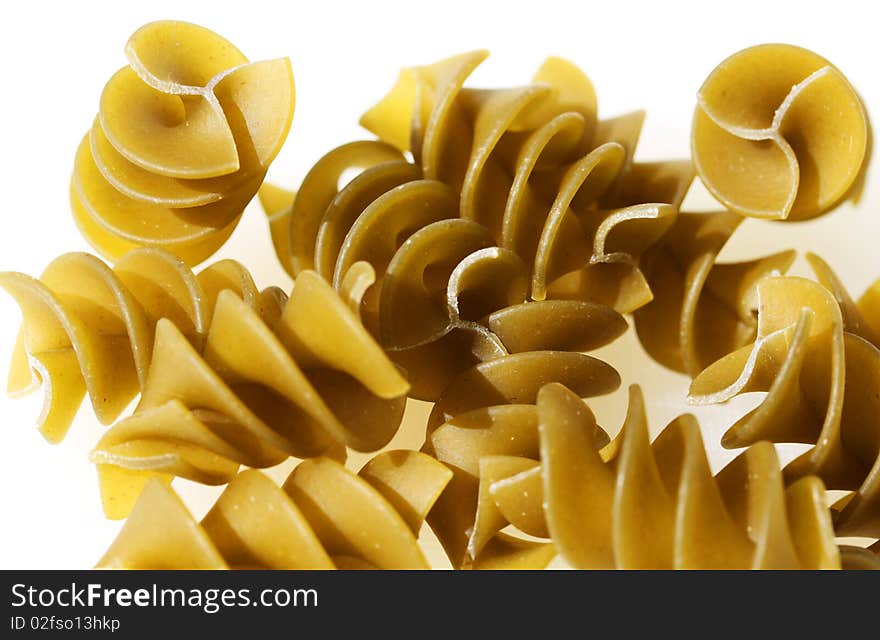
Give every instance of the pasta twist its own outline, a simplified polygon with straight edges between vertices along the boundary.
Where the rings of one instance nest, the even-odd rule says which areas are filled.
[[[98,564],[99,568],[159,569],[430,569],[416,538],[423,519],[452,474],[443,465],[428,456],[412,451],[389,451],[374,456],[357,475],[330,458],[318,457],[303,461],[291,473],[281,489],[258,470],[246,470],[235,476],[200,524],[195,521],[171,488],[156,480],[148,483],[119,535]]]
[[[125,48],[130,65],[117,72],[103,89],[98,117],[77,150],[70,191],[73,214],[80,231],[101,254],[113,260],[138,245],[168,248],[189,264],[197,264],[212,254],[227,240],[286,138],[292,122],[295,92],[288,58],[251,63],[231,43],[203,27],[178,21],[161,21],[145,25],[133,34]]]
[[[378,316],[382,341],[391,357],[407,371],[414,397],[440,402],[449,387],[472,367],[490,368],[492,362],[508,362],[513,355],[519,355],[524,363],[534,355],[539,363],[544,351],[575,356],[611,342],[626,330],[626,322],[618,313],[605,305],[577,300],[553,300],[527,301],[526,296],[528,272],[522,260],[511,251],[491,246],[478,248],[486,239],[482,228],[470,221],[454,219],[428,225],[411,236],[395,254],[382,283]]]
[[[382,278],[396,251],[410,236],[432,223],[459,218],[482,228],[481,244],[514,253],[526,264],[528,295],[531,299],[564,298],[603,303],[623,312],[645,304],[652,296],[636,264],[641,253],[668,230],[694,174],[688,162],[632,163],[632,158],[644,116],[640,111],[602,122],[596,118],[596,95],[588,78],[572,64],[554,57],[545,62],[530,85],[516,89],[494,90],[464,88],[462,84],[486,54],[474,51],[422,68],[405,70],[391,92],[364,116],[361,123],[381,140],[356,142],[331,151],[312,168],[285,214],[274,190],[263,200],[272,210],[274,228],[286,217],[290,225],[289,245],[276,233],[278,256],[293,274],[310,267],[338,283],[353,262],[368,259]],[[341,175],[360,169],[359,175],[339,189]],[[377,237],[386,224],[394,224],[394,235]],[[410,151],[416,162],[408,162],[402,152]]]
[[[432,452],[453,471],[453,480],[428,517],[439,537],[466,565],[499,565],[499,546],[509,544],[510,535],[498,532],[509,525],[548,542],[518,542],[530,546],[532,568],[545,564],[558,552],[573,568],[702,569],[737,568],[839,568],[840,560],[830,516],[824,504],[824,487],[817,477],[805,477],[785,490],[774,448],[766,443],[755,444],[713,478],[695,418],[688,415],[678,417],[651,444],[640,389],[631,387],[629,412],[620,434],[611,443],[583,401],[561,384],[547,384],[537,393],[537,406],[507,405],[463,413],[439,427],[431,434]]]
[[[643,256],[641,264],[649,285],[655,296],[652,302],[634,311],[635,326],[640,342],[650,356],[665,366],[693,377],[718,358],[754,340],[757,324],[754,312],[756,285],[766,276],[784,274],[795,259],[795,253],[792,249],[745,262],[718,263],[716,258],[744,218],[733,212],[714,213],[680,213],[673,227],[660,242]]]
[[[496,246],[487,229],[477,222],[457,217],[457,196],[442,182],[416,179],[419,169],[404,161],[400,152],[386,143],[363,141],[339,147],[320,160],[305,179],[290,210],[293,229],[305,229],[316,211],[326,211],[318,227],[291,236],[294,271],[312,264],[341,290],[356,284],[364,293],[360,311],[365,325],[378,337],[391,358],[407,371],[412,397],[433,401],[458,374],[476,364],[520,352],[552,349],[579,351],[597,348],[619,336],[627,326],[622,317],[608,306],[580,300],[528,300],[529,267],[514,251]],[[339,191],[335,192],[340,176],[349,169],[371,164]],[[267,211],[277,212],[275,191],[266,194]],[[297,242],[301,237],[319,237],[311,250]]]
[[[866,320],[860,311],[871,309],[877,298],[878,283],[865,296],[859,306],[854,304],[826,263],[813,254],[809,258],[822,284],[801,278],[768,278],[758,285],[759,317],[756,341],[720,359],[696,377],[691,386],[689,401],[699,404],[722,402],[738,394],[754,391],[767,392],[761,404],[730,427],[722,441],[724,447],[744,446],[759,440],[802,443],[815,445],[785,468],[788,483],[810,474],[820,477],[830,489],[847,491],[847,495],[833,506],[835,528],[840,535],[880,538],[880,383],[880,352],[877,341],[876,315]]]
[[[164,319],[157,323],[155,345],[139,402],[132,416],[113,425],[92,451],[92,460],[97,464],[105,511],[112,519],[126,516],[145,483],[154,476],[169,482],[175,475],[208,484],[226,484],[242,465],[265,469],[293,456],[305,458],[324,454],[344,460],[346,446],[361,451],[377,451],[389,442],[401,423],[409,385],[339,295],[313,270],[299,273],[289,299],[269,324],[231,291],[220,291],[202,348],[197,350],[173,323]]]
[[[260,292],[245,267],[232,260],[215,262],[196,275],[178,258],[158,248],[140,248],[123,255],[112,268],[94,256],[83,253],[68,253],[51,262],[38,280],[22,273],[10,272],[0,274],[0,285],[17,300],[23,315],[23,324],[14,350],[8,378],[8,393],[20,396],[44,386],[44,406],[37,423],[42,434],[52,443],[62,441],[86,393],[101,424],[111,424],[145,385],[151,359],[157,322],[165,317],[195,349],[200,349],[208,332],[216,300],[222,289],[234,291],[246,306],[271,323],[280,314],[286,295],[275,287]]]
[[[530,456],[537,441],[537,414],[534,404],[542,387],[554,382],[564,385],[580,396],[590,397],[608,393],[619,387],[620,379],[616,371],[604,362],[583,354],[560,351],[534,351],[515,354],[479,364],[459,375],[444,391],[435,404],[427,422],[427,435],[423,451],[435,456],[453,470],[453,478],[427,518],[455,567],[494,568],[543,568],[557,553],[544,543],[526,542],[503,534],[490,542],[487,537],[476,544],[473,537],[480,535],[475,521],[479,483],[476,471],[479,454]],[[459,433],[465,439],[460,442],[454,441]],[[465,460],[474,456],[472,465]]]
[[[559,58],[547,60],[528,87],[508,90],[464,89],[463,83],[483,54],[466,54],[417,71],[405,71],[391,93],[364,117],[363,124],[380,136],[380,141],[357,141],[332,150],[313,166],[295,196],[269,186],[261,192],[279,256],[292,274],[311,267],[340,287],[351,277],[366,289],[362,311],[364,324],[377,336],[392,358],[407,371],[413,397],[433,401],[452,380],[468,367],[518,352],[549,349],[588,350],[614,339],[626,328],[622,318],[599,303],[625,312],[645,303],[652,296],[637,264],[639,255],[667,231],[693,175],[688,163],[632,164],[632,155],[644,115],[636,112],[610,121],[597,121],[593,87],[580,70]],[[358,262],[370,263],[373,273],[351,271]],[[417,162],[408,162],[403,151],[411,151]],[[282,235],[286,219],[290,237]],[[547,284],[555,283],[548,300]],[[341,178],[356,173],[346,184]]]
[[[782,220],[802,220],[822,215],[847,196],[859,178],[869,142],[867,117],[859,96],[841,72],[826,60],[811,51],[785,44],[765,44],[743,50],[726,59],[711,73],[699,91],[692,132],[692,155],[698,173],[710,191],[729,209],[746,216]]]
[[[599,122],[595,92],[590,81],[577,67],[559,58],[549,58],[536,73],[530,86],[500,91],[463,88],[465,79],[485,57],[485,52],[471,52],[425,67],[406,70],[390,93],[361,119],[364,126],[391,143],[402,138],[395,128],[410,127],[409,147],[426,178],[443,181],[460,194],[460,217],[478,222],[488,229],[498,246],[515,251],[530,267],[532,299],[566,295],[602,302],[626,312],[644,302],[639,296],[646,296],[634,265],[638,254],[668,228],[693,176],[689,163],[633,164],[632,159],[644,116],[642,111]],[[412,114],[410,123],[394,113]],[[569,279],[552,287],[563,274]]]

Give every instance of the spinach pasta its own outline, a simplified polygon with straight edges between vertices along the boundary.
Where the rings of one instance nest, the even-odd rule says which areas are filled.
[[[38,428],[51,443],[63,440],[86,396],[104,430],[89,445],[105,517],[126,520],[97,566],[109,569],[429,569],[428,541],[457,569],[880,569],[880,347],[880,280],[855,301],[828,263],[808,252],[815,279],[797,277],[792,223],[818,217],[859,193],[871,142],[867,114],[856,91],[834,65],[806,49],[773,43],[740,51],[717,66],[700,89],[690,131],[691,159],[637,158],[645,112],[600,118],[596,91],[586,74],[569,61],[551,56],[524,85],[502,88],[471,87],[471,77],[489,54],[478,50],[402,70],[391,88],[359,121],[374,138],[349,141],[317,158],[294,192],[263,181],[291,127],[296,92],[288,59],[251,62],[229,42],[201,26],[164,20],[137,29],[126,45],[128,64],[106,82],[93,125],[77,149],[68,194],[75,223],[101,256],[70,252],[53,260],[38,279],[18,272],[0,272],[0,286],[16,300],[23,317],[7,380],[11,395],[44,389]],[[193,271],[230,237],[255,193],[268,219],[268,242],[293,286],[259,288],[245,263],[225,258]],[[691,404],[714,405],[757,391],[761,400],[729,427],[720,445],[743,449],[717,469],[697,419],[661,393],[687,381]],[[752,224],[786,229],[786,241],[756,259],[733,261],[725,257]],[[206,516],[196,519],[178,495],[184,481],[219,487]],[[600,427],[601,398],[627,386],[618,433]],[[697,175],[724,210],[711,212],[684,204]],[[643,387],[674,417],[660,433],[650,431]],[[800,457],[781,465],[778,442],[806,445]],[[632,318],[635,356],[609,346],[626,333]]]
[[[611,442],[579,395],[556,382],[541,387],[533,405],[515,404],[487,406],[459,414],[431,431],[428,450],[451,469],[454,476],[427,519],[457,567],[543,568],[558,552],[573,568],[696,568],[839,568],[840,558],[821,480],[810,475],[786,489],[772,445],[754,444],[713,478],[710,471],[698,426],[692,415],[676,418],[651,444],[640,389],[631,387],[629,412],[620,434]],[[510,525],[531,538],[512,537],[507,529]]]
[[[289,221],[289,240],[281,238],[282,230],[274,233],[280,260],[294,275],[302,268],[313,268],[337,283],[352,262],[365,258],[362,252],[378,249],[370,233],[415,199],[426,203],[416,216],[411,207],[406,226],[395,229],[397,247],[422,226],[457,217],[483,227],[485,242],[520,256],[527,268],[529,299],[571,298],[606,304],[620,311],[631,311],[651,300],[651,292],[638,268],[638,257],[670,228],[694,174],[688,162],[633,163],[633,155],[645,114],[639,111],[608,120],[597,119],[595,94],[589,79],[570,62],[551,57],[537,72],[532,83],[522,88],[490,90],[463,87],[465,80],[486,54],[474,51],[420,68],[404,70],[397,84],[383,100],[363,116],[362,123],[379,136],[379,140],[355,142],[333,150],[315,164],[285,212],[275,189],[269,186],[265,200],[272,210],[274,227],[285,215]],[[381,275],[395,248],[389,245],[374,266]],[[339,177],[354,169],[361,173],[340,189]]]
[[[721,402],[739,394],[754,391],[767,392],[762,402],[728,429],[721,443],[727,447],[744,446],[760,440],[806,443],[814,446],[786,466],[785,475],[789,483],[809,474],[819,476],[829,488],[847,492],[833,507],[835,528],[840,535],[880,538],[880,494],[877,479],[880,450],[877,427],[880,410],[877,391],[880,386],[880,350],[875,343],[874,318],[866,322],[826,263],[816,256],[810,256],[822,284],[803,278],[768,278],[758,285],[759,322],[756,340],[713,363],[695,378],[690,389],[690,401],[702,404]],[[872,303],[875,287],[865,295],[863,309]]]
[[[682,212],[667,235],[642,257],[642,269],[655,296],[652,301],[634,312],[635,327],[641,344],[652,357],[663,365],[692,377],[723,355],[746,344],[754,338],[757,322],[753,312],[756,287],[763,277],[784,274],[795,259],[795,251],[789,250],[752,260],[736,262],[718,262],[718,255],[743,221],[743,216],[727,211],[715,213]]]

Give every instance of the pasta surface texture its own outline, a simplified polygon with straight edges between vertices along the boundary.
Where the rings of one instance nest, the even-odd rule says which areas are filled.
[[[691,386],[690,401],[701,404],[722,402],[738,394],[755,391],[767,392],[761,404],[730,427],[721,443],[727,447],[744,446],[757,441],[806,443],[814,446],[787,466],[784,473],[789,484],[807,475],[819,476],[829,488],[848,492],[832,506],[836,531],[843,536],[880,537],[880,390],[880,351],[877,340],[877,316],[872,313],[879,289],[877,283],[855,304],[827,264],[816,255],[809,256],[820,283],[801,278],[768,278],[758,285],[759,323],[756,341],[718,360],[695,378]]]
[[[758,324],[754,313],[757,285],[765,277],[784,274],[796,257],[792,249],[749,261],[721,263],[717,261],[718,255],[745,218],[737,214],[726,211],[715,213],[681,212],[673,227],[660,242],[649,250],[642,259],[642,269],[655,296],[652,301],[634,312],[635,328],[641,344],[651,357],[665,366],[693,377],[718,358],[753,341]]]
[[[822,215],[847,196],[860,177],[869,143],[869,129],[866,113],[859,96],[842,73],[825,59],[806,49],[786,44],[764,44],[740,51],[718,65],[700,89],[692,130],[692,156],[698,173],[711,193],[729,209],[742,215],[775,220],[802,220]]]
[[[446,549],[461,565],[542,568],[558,553],[575,569],[837,568],[841,565],[830,517],[824,503],[824,488],[819,478],[809,477],[785,490],[775,452],[769,443],[754,445],[713,478],[711,474],[697,423],[692,416],[679,416],[651,444],[640,389],[631,387],[629,412],[621,432],[612,442],[577,394],[555,382],[540,388],[535,405],[499,405],[462,413],[432,432],[430,450],[453,471],[453,477],[428,519]],[[509,525],[533,538],[525,541],[506,532]]]
[[[595,94],[588,78],[572,64],[554,57],[544,63],[529,86],[513,89],[471,89],[463,84],[486,54],[474,51],[422,68],[404,70],[392,91],[363,117],[362,124],[379,136],[379,140],[352,142],[330,151],[313,166],[295,195],[266,184],[260,192],[280,261],[292,275],[313,268],[340,289],[357,281],[364,290],[362,320],[411,380],[411,397],[432,401],[461,373],[473,366],[524,351],[593,349],[617,337],[626,328],[619,314],[643,305],[653,296],[638,265],[640,255],[668,231],[693,176],[689,162],[634,163],[632,157],[644,117],[640,111],[609,120],[598,120]],[[373,271],[352,268],[357,262],[368,262]]]
[[[108,81],[101,96],[99,114],[77,150],[69,194],[74,218],[82,234],[104,257],[114,260],[132,248],[147,246],[169,249],[190,265],[199,263],[215,252],[229,237],[286,138],[292,121],[296,91],[288,58],[250,63],[231,43],[203,27],[173,20],[146,24],[133,34],[124,48],[129,62]]]
[[[440,462],[414,451],[388,451],[374,456],[357,475],[330,458],[318,457],[303,461],[292,471],[281,489],[258,470],[246,470],[235,476],[202,521],[195,521],[171,488],[156,480],[149,482],[115,541],[98,564],[98,568],[155,569],[429,569],[429,565],[416,539],[424,517],[452,475]]]
[[[443,545],[454,567],[491,568],[542,568],[556,556],[555,550],[545,543],[525,541],[502,534],[490,542],[489,537],[473,543],[472,535],[481,535],[476,528],[474,514],[479,488],[474,465],[462,467],[460,457],[474,456],[478,450],[500,455],[528,456],[529,442],[534,442],[537,415],[534,404],[541,388],[550,383],[563,384],[580,397],[593,397],[612,392],[620,386],[620,376],[609,364],[579,352],[545,350],[513,354],[475,365],[457,376],[438,398],[428,418],[426,439],[423,451],[436,456],[453,470],[453,478],[428,517],[428,522]],[[486,428],[468,433],[474,437],[464,441],[449,458],[438,451],[438,438],[460,426],[465,429]],[[479,546],[480,556],[473,550]]]
[[[248,271],[238,262],[224,259],[205,268],[197,275],[177,257],[159,248],[140,248],[123,255],[112,268],[98,258],[85,253],[68,253],[49,264],[39,279],[17,272],[0,273],[0,284],[21,307],[23,321],[9,370],[7,392],[15,397],[44,387],[44,406],[37,427],[49,442],[62,441],[86,394],[100,423],[111,424],[146,385],[158,322],[173,324],[183,339],[199,350],[204,346],[217,298],[222,290],[233,291],[252,312],[268,321],[278,316],[286,295],[274,286],[260,292]]]
[[[530,268],[530,298],[573,297],[607,304],[622,312],[637,307],[649,293],[643,290],[636,264],[638,255],[669,228],[693,176],[689,162],[633,163],[633,158],[645,113],[637,112],[599,121],[596,95],[591,82],[581,70],[562,58],[548,58],[527,86],[513,89],[472,89],[463,86],[466,78],[487,54],[473,51],[431,65],[402,71],[400,82],[407,86],[406,76],[415,76],[415,93],[401,100],[400,83],[362,119],[362,124],[383,139],[391,123],[380,116],[390,105],[410,113],[410,150],[426,179],[441,180],[459,194],[459,216],[485,226],[498,246],[516,252]]]
[[[38,427],[49,442],[62,441],[86,395],[105,430],[91,452],[106,517],[126,520],[98,569],[429,569],[419,535],[433,531],[454,569],[542,569],[561,561],[575,569],[880,569],[880,540],[866,548],[837,543],[840,537],[880,538],[880,279],[856,302],[822,258],[808,254],[817,281],[785,275],[796,257],[791,249],[739,263],[718,259],[746,217],[789,222],[816,218],[859,191],[871,140],[867,116],[858,94],[836,67],[811,51],[780,43],[751,47],[721,62],[700,88],[691,133],[692,160],[635,161],[644,111],[601,120],[594,86],[578,66],[549,57],[526,85],[504,88],[472,87],[468,79],[489,54],[476,50],[401,71],[391,90],[360,119],[375,139],[348,142],[319,157],[294,193],[262,181],[291,129],[296,92],[288,59],[251,62],[227,40],[195,24],[165,20],[144,25],[126,43],[127,64],[104,86],[97,117],[76,152],[69,199],[81,233],[112,266],[86,252],[61,255],[37,279],[18,272],[0,273],[0,286],[13,296],[24,316],[7,378],[10,395],[45,391]],[[640,386],[629,387],[627,417],[614,439],[599,425],[586,400],[619,390],[622,378],[612,365],[590,355],[626,332],[631,313],[639,341],[654,361],[692,378],[688,400],[703,406],[762,391],[761,403],[729,428],[721,445],[745,450],[713,474],[696,417],[680,414],[652,440]],[[227,240],[255,193],[266,215],[273,247],[294,288],[260,290],[243,264],[225,259],[193,272]],[[391,450],[409,400],[432,402],[420,451]],[[171,487],[176,478],[225,488],[203,519],[195,519]],[[718,213],[679,211],[696,174],[726,209]],[[783,468],[773,443],[802,443],[811,448]],[[300,459],[280,488],[263,470]],[[371,454],[355,474],[350,452]]]
[[[525,263],[527,298],[537,300],[566,298],[602,303],[624,313],[644,304],[652,297],[637,264],[639,255],[667,231],[694,175],[689,162],[633,163],[633,157],[644,115],[639,111],[608,120],[598,120],[595,92],[588,78],[574,65],[557,57],[546,60],[528,85],[512,89],[483,89],[464,87],[465,80],[487,54],[478,50],[423,67],[405,69],[388,95],[362,117],[362,124],[380,138],[341,146],[318,161],[303,182],[287,212],[275,209],[273,215],[290,220],[289,246],[276,240],[280,260],[293,274],[310,267],[337,283],[354,260],[368,259],[381,278],[394,253],[412,235],[432,223],[456,219],[472,222],[470,243],[493,247],[516,255]],[[373,237],[393,213],[415,199],[426,202],[424,211],[398,224],[394,247]],[[361,173],[339,189],[339,177],[354,170]],[[277,202],[274,191],[263,200]]]
[[[91,454],[97,465],[106,515],[117,518],[127,515],[144,484],[155,476],[167,482],[177,476],[208,484],[226,484],[243,465],[259,469],[274,466],[292,456],[303,458],[325,455],[344,461],[347,446],[360,451],[376,451],[388,444],[401,423],[409,385],[342,298],[317,274],[308,270],[299,274],[289,299],[279,300],[278,313],[264,319],[231,291],[220,291],[201,349],[196,349],[176,325],[165,319],[158,321],[154,349],[139,403],[131,416],[118,422],[105,433]]]

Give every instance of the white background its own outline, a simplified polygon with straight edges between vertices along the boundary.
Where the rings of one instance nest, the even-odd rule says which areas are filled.
[[[358,116],[385,92],[402,66],[425,63],[474,48],[489,48],[492,54],[470,81],[471,87],[524,84],[547,55],[562,55],[579,64],[595,82],[602,117],[642,107],[649,112],[636,158],[686,157],[694,94],[714,65],[745,46],[773,40],[809,47],[834,62],[860,91],[869,109],[880,110],[880,29],[868,2],[775,3],[577,2],[380,2],[190,2],[155,0],[141,3],[55,2],[6,2],[0,16],[0,207],[0,269],[39,275],[45,265],[62,252],[88,249],[71,222],[67,197],[74,150],[94,118],[102,85],[124,62],[123,47],[128,36],[143,23],[171,17],[200,23],[228,38],[252,60],[290,56],[297,85],[296,115],[289,140],[270,172],[270,180],[294,188],[314,160],[335,145],[368,135],[357,126]],[[99,559],[120,526],[102,518],[94,470],[86,456],[102,431],[86,402],[66,441],[57,447],[47,444],[33,427],[41,403],[38,393],[24,399],[0,398],[0,568],[89,568]],[[814,222],[793,225],[749,221],[724,256],[753,256],[790,247],[817,250],[833,264],[856,295],[879,275],[880,181],[870,172],[865,196],[858,207],[848,205]],[[601,421],[614,433],[624,412],[625,385],[639,380],[647,387],[653,433],[681,409],[686,381],[645,360],[631,334],[603,353],[623,372],[623,391],[594,404]],[[251,205],[234,237],[217,256],[238,258],[251,268],[260,286],[290,283],[273,259],[268,234],[259,206]],[[21,316],[11,299],[0,291],[0,387],[5,389],[6,367]],[[730,416],[743,411],[743,404],[700,414],[715,468],[730,457],[719,451],[718,438]],[[200,515],[215,491],[177,483],[195,514]],[[417,429],[397,442],[417,445]],[[793,271],[807,274],[802,257]],[[702,206],[699,192],[686,204]]]

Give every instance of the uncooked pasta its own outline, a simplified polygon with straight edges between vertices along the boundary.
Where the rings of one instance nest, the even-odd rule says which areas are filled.
[[[746,216],[779,220],[803,220],[823,214],[847,196],[859,178],[869,141],[867,117],[859,96],[843,74],[827,60],[806,49],[786,44],[765,44],[743,50],[726,59],[708,77],[699,92],[692,132],[692,156],[698,173],[713,195],[729,209]]]
[[[635,327],[642,345],[655,360],[672,369],[694,376],[720,357],[752,341],[757,327],[757,321],[753,313],[756,285],[766,276],[784,274],[795,259],[795,251],[789,250],[749,261],[725,263],[717,262],[718,255],[744,219],[741,215],[726,211],[715,213],[680,213],[674,226],[665,237],[642,258],[642,269],[655,296],[652,302],[634,312]]]
[[[69,195],[75,220],[86,239],[104,256],[114,260],[138,245],[168,248],[189,264],[199,263],[216,251],[232,233],[245,207],[256,192],[268,168],[282,146],[292,123],[295,93],[290,63],[286,58],[252,63],[228,41],[201,26],[175,21],[162,21],[147,24],[132,35],[125,48],[129,63],[110,79],[101,94],[99,114],[77,150]]]
[[[304,458],[325,455],[344,460],[347,446],[360,451],[375,451],[388,444],[401,423],[409,385],[342,298],[316,273],[306,270],[298,275],[292,293],[270,325],[232,292],[220,291],[202,349],[196,349],[173,323],[163,318],[157,325],[155,345],[139,402],[133,414],[112,426],[96,445],[91,458],[98,466],[105,511],[109,517],[125,517],[148,479],[158,477],[166,481],[178,476],[208,484],[226,484],[242,465],[265,469],[293,456]]]
[[[840,560],[829,513],[824,504],[824,488],[819,478],[807,477],[785,490],[775,452],[769,443],[754,444],[713,478],[709,468],[698,425],[692,416],[677,417],[651,444],[640,389],[631,388],[629,413],[620,434],[611,442],[579,396],[558,383],[543,386],[537,395],[537,405],[497,405],[463,413],[432,432],[430,450],[453,470],[453,478],[428,520],[452,557],[464,565],[481,566],[484,551],[509,540],[508,525],[523,533],[546,541],[532,541],[532,562],[548,563],[557,551],[574,568],[699,568],[839,568]],[[492,552],[492,563],[498,563],[497,552]]]
[[[98,568],[135,569],[426,569],[430,567],[416,539],[422,520],[452,475],[444,465],[423,454],[411,451],[388,451],[373,457],[357,475],[330,458],[319,457],[304,461],[295,468],[281,488],[258,470],[246,470],[235,476],[201,522],[195,521],[172,489],[155,479],[148,483],[115,541],[98,564]]]
[[[74,220],[84,236],[112,265],[84,252],[61,255],[37,279],[18,272],[0,273],[0,286],[12,295],[24,316],[7,380],[10,394],[45,391],[38,428],[50,442],[62,441],[86,395],[105,430],[91,450],[105,516],[126,521],[97,567],[119,569],[429,569],[423,536],[434,535],[454,569],[541,569],[562,564],[578,569],[879,569],[880,541],[858,547],[851,537],[880,538],[880,279],[855,302],[828,263],[808,253],[817,280],[786,276],[797,255],[789,249],[744,262],[725,261],[722,252],[747,217],[789,222],[818,217],[859,192],[870,140],[867,116],[858,94],[836,67],[811,51],[788,45],[762,45],[736,53],[713,70],[698,93],[689,160],[636,160],[643,110],[600,119],[597,94],[587,74],[563,58],[548,58],[525,86],[474,88],[469,78],[489,54],[476,50],[401,71],[392,89],[360,118],[376,139],[348,141],[318,158],[294,192],[262,181],[290,131],[296,95],[288,59],[251,62],[229,42],[197,24],[161,20],[136,30],[125,47],[128,63],[105,84],[94,124],[77,149],[69,191]],[[627,331],[629,313],[644,351],[661,365],[692,377],[689,401],[706,406],[761,391],[760,403],[730,427],[720,444],[744,450],[714,472],[695,416],[679,414],[652,440],[640,385],[630,385],[625,421],[614,437],[596,421],[590,403],[622,386],[614,360],[591,356]],[[294,287],[259,289],[244,264],[226,259],[192,272],[228,239],[256,192],[268,219],[268,239]],[[195,519],[172,487],[176,478],[224,488],[203,518]],[[681,210],[696,174],[725,209],[714,213]],[[407,405],[418,416],[419,400],[432,403],[411,427],[420,451],[395,449]],[[801,443],[810,449],[783,467],[773,443]],[[284,462],[294,468],[280,487],[266,470]],[[353,452],[371,455],[357,473]]]
[[[691,385],[690,401],[701,404],[722,402],[738,394],[755,391],[767,392],[762,402],[730,427],[721,442],[725,447],[740,447],[759,441],[808,443],[814,445],[785,468],[788,483],[810,474],[822,478],[828,488],[846,491],[846,495],[832,506],[835,528],[840,535],[880,538],[880,492],[877,475],[880,446],[878,422],[880,415],[880,350],[875,342],[874,318],[866,322],[827,264],[815,255],[810,257],[821,283],[802,278],[767,278],[758,285],[758,328],[756,341],[722,358],[700,373]],[[865,309],[873,302],[876,285],[863,297]]]
[[[565,389],[555,385],[544,389],[539,397],[541,460],[547,530],[558,550],[573,566],[583,568],[649,568],[832,569],[841,566],[822,480],[808,474],[785,489],[775,451],[767,442],[752,445],[713,477],[708,464],[698,424],[692,416],[684,415],[674,420],[651,443],[640,389],[631,388],[629,411],[620,435],[608,446],[599,451],[593,438],[595,420],[580,400]]]
[[[355,262],[369,262],[375,279],[368,284],[361,313],[365,324],[409,376],[413,397],[434,401],[446,385],[466,368],[523,350],[593,349],[614,338],[625,327],[606,306],[627,312],[648,302],[652,295],[638,264],[639,256],[670,229],[693,174],[688,162],[633,163],[632,157],[643,119],[641,111],[605,121],[597,120],[593,87],[583,73],[565,60],[549,59],[526,88],[506,90],[469,89],[462,84],[484,54],[476,52],[402,74],[399,83],[362,121],[383,139],[348,143],[329,152],[312,167],[295,196],[265,185],[261,196],[274,231],[289,223],[289,242],[280,229],[272,234],[282,264],[293,274],[312,267],[339,288]],[[398,129],[402,117],[412,124],[406,136]],[[409,162],[403,152],[411,152],[417,161]]]
[[[404,72],[391,92],[361,119],[381,140],[353,142],[333,150],[315,164],[289,207],[290,247],[276,241],[280,261],[294,272],[311,267],[337,283],[350,264],[385,242],[374,266],[380,279],[395,249],[422,226],[459,217],[483,228],[487,243],[518,255],[526,263],[529,299],[571,298],[607,304],[620,311],[630,311],[648,302],[652,295],[638,267],[638,257],[670,228],[693,175],[689,162],[634,163],[632,158],[645,114],[638,111],[608,120],[597,120],[595,93],[588,78],[571,63],[557,58],[548,59],[525,88],[499,90],[466,88],[464,81],[486,54],[475,52]],[[396,244],[372,237],[398,210],[408,208],[406,224],[395,229]],[[340,189],[340,175],[355,169],[361,173]],[[415,198],[426,203],[418,215],[406,204]],[[411,152],[416,162],[408,162],[402,152]]]
[[[244,304],[269,323],[279,316],[286,295],[274,286],[260,292],[246,268],[232,260],[221,260],[195,274],[177,257],[161,249],[141,248],[124,254],[112,268],[97,258],[85,253],[68,253],[54,260],[38,279],[18,272],[0,273],[0,286],[12,295],[22,309],[23,321],[9,371],[7,391],[13,395],[22,395],[43,386],[45,404],[37,422],[41,432],[52,443],[63,439],[86,394],[98,419],[104,424],[111,424],[145,385],[153,348],[156,325],[161,320],[170,325],[195,349],[201,349],[207,334],[217,298],[223,289],[235,293]]]

